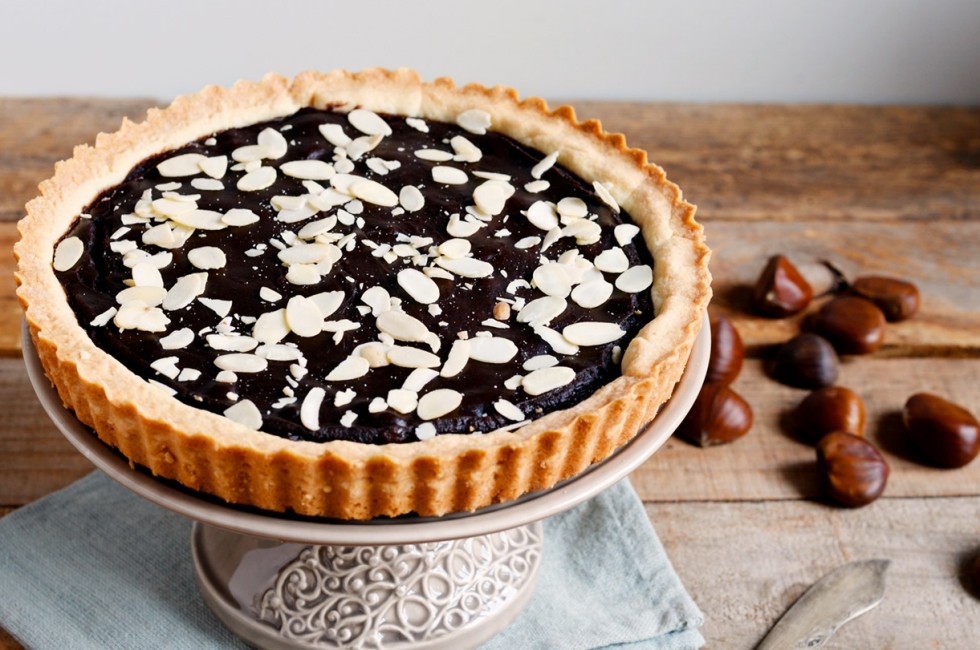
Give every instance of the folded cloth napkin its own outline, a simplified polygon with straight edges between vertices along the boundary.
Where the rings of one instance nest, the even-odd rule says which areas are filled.
[[[190,554],[190,521],[140,498],[97,471],[69,487],[0,519],[0,625],[31,649],[240,648],[247,647],[220,623],[198,595]],[[623,481],[595,498],[545,522],[545,549],[536,590],[530,604],[512,625],[484,646],[487,650],[554,648],[565,650],[607,647],[669,649],[700,648],[702,615],[683,588],[628,481]]]

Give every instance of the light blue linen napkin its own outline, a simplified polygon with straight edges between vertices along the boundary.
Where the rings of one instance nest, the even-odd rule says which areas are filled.
[[[246,648],[218,621],[197,593],[190,553],[190,521],[140,498],[97,471],[69,487],[0,519],[0,624],[29,649],[55,649]],[[625,480],[592,500],[545,522],[545,548],[536,591],[528,607],[509,628],[485,645],[485,650],[548,648],[571,650],[607,647],[680,650],[699,647],[704,643],[698,629],[704,619],[676,575],[631,485]]]

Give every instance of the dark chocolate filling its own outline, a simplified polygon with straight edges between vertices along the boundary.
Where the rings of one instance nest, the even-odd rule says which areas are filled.
[[[72,270],[58,273],[74,313],[93,341],[140,376],[172,387],[181,402],[218,413],[234,404],[229,391],[256,404],[263,416],[263,431],[290,439],[320,441],[349,440],[376,444],[416,440],[415,428],[423,421],[413,413],[404,416],[390,408],[371,414],[368,403],[401,385],[412,370],[391,365],[374,369],[359,379],[328,383],[324,377],[359,344],[378,339],[373,317],[357,311],[362,292],[376,284],[401,299],[404,311],[422,321],[444,341],[439,356],[444,362],[459,331],[487,331],[515,342],[519,354],[505,365],[471,361],[453,378],[435,377],[422,392],[448,387],[464,393],[461,406],[433,423],[438,432],[487,432],[513,423],[493,410],[492,403],[501,397],[514,403],[530,418],[577,404],[620,374],[613,348],[625,348],[638,330],[654,316],[649,290],[630,295],[615,288],[605,305],[585,310],[569,299],[567,309],[549,325],[556,330],[580,321],[618,322],[627,335],[606,345],[582,347],[577,355],[558,355],[527,326],[510,317],[508,330],[484,326],[499,298],[523,297],[528,301],[543,295],[535,289],[506,290],[511,280],[528,279],[539,263],[540,245],[518,250],[513,244],[521,238],[545,235],[520,213],[536,201],[580,197],[603,228],[600,242],[576,246],[574,238],[561,238],[545,252],[550,260],[575,247],[589,260],[616,244],[612,228],[630,221],[626,212],[614,213],[588,184],[558,164],[543,176],[552,185],[538,194],[525,191],[533,167],[545,155],[496,132],[475,135],[450,124],[428,121],[428,134],[409,127],[403,117],[384,115],[394,132],[356,164],[354,173],[396,190],[405,185],[418,185],[426,198],[423,210],[392,217],[391,209],[364,202],[363,225],[339,226],[334,230],[357,233],[358,247],[345,255],[319,284],[299,287],[288,282],[273,245],[260,256],[247,258],[243,252],[305,225],[278,222],[270,200],[273,196],[306,194],[301,181],[280,172],[273,186],[256,192],[238,192],[233,186],[245,172],[229,170],[223,179],[226,191],[200,191],[190,187],[190,178],[163,178],[155,168],[161,161],[181,153],[228,154],[240,146],[254,144],[260,131],[269,126],[281,130],[290,143],[286,156],[266,163],[277,167],[290,160],[319,159],[332,163],[334,149],[318,131],[319,124],[338,123],[353,137],[359,135],[342,113],[306,108],[289,117],[222,132],[142,162],[121,183],[98,196],[67,234],[82,239],[86,252]],[[345,302],[330,320],[348,319],[362,324],[335,345],[329,332],[310,338],[286,337],[304,352],[309,370],[294,389],[297,402],[276,409],[272,405],[283,398],[289,363],[270,361],[267,372],[239,375],[235,383],[216,382],[215,357],[225,353],[208,347],[200,333],[188,348],[164,351],[158,339],[177,328],[190,327],[196,334],[219,323],[220,317],[197,300],[183,310],[170,311],[168,332],[156,333],[89,325],[94,318],[117,304],[115,298],[133,272],[108,245],[145,190],[169,182],[182,182],[181,194],[200,194],[199,208],[220,211],[246,207],[261,217],[259,223],[217,231],[197,230],[161,272],[167,288],[183,275],[199,271],[187,260],[187,250],[202,246],[221,247],[229,261],[224,268],[210,271],[204,297],[234,300],[231,314],[236,330],[249,335],[252,327],[240,321],[284,306],[290,295],[345,290]],[[477,279],[436,280],[441,292],[439,317],[411,299],[396,282],[396,272],[410,264],[401,258],[392,264],[372,255],[361,239],[394,245],[399,234],[432,237],[437,244],[450,238],[445,230],[451,214],[464,215],[475,187],[485,180],[471,174],[478,170],[509,174],[515,190],[503,213],[469,239],[474,257],[494,265],[493,276]],[[535,397],[503,386],[508,377],[524,373],[523,361],[540,354],[552,354],[577,373],[573,383]],[[419,149],[451,150],[448,141],[461,134],[483,151],[480,163],[431,163],[413,155]],[[320,413],[320,429],[312,432],[301,424],[299,412],[304,394],[317,385],[327,391]],[[178,366],[203,371],[196,381],[176,381],[159,374],[150,365],[155,359],[178,356]],[[431,180],[432,165],[445,164],[467,170],[470,181],[461,185],[439,185]],[[622,246],[631,264],[654,264],[647,249],[631,244]],[[371,156],[402,164],[382,177],[363,164]],[[131,239],[152,254],[159,250],[139,242],[147,226],[137,225],[119,239]],[[277,290],[285,298],[274,305],[258,297],[260,286]],[[351,404],[334,407],[334,394],[350,388],[357,392]],[[351,426],[341,426],[340,419],[348,409],[359,415]],[[511,232],[506,238],[493,235],[504,227]]]

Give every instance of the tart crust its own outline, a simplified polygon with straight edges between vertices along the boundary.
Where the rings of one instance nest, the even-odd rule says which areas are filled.
[[[106,443],[155,474],[233,503],[315,516],[357,520],[413,513],[428,516],[471,510],[550,487],[603,459],[634,437],[668,399],[683,372],[711,295],[708,250],[693,207],[643,151],[628,148],[623,135],[606,133],[597,120],[578,121],[571,106],[550,109],[541,98],[522,99],[508,87],[457,86],[448,78],[426,83],[412,70],[369,69],[362,72],[304,72],[292,80],[270,74],[259,82],[240,81],[230,88],[210,86],[195,94],[179,97],[166,110],[151,109],[141,124],[125,120],[117,133],[99,135],[94,146],[77,146],[71,159],[56,164],[54,176],[39,185],[40,195],[26,205],[27,215],[18,225],[21,238],[16,245],[18,293],[40,361],[64,403]],[[376,445],[339,441],[323,443],[292,441],[246,428],[222,416],[186,405],[132,373],[122,363],[94,345],[77,321],[51,265],[55,245],[77,216],[100,192],[121,182],[132,167],[149,157],[219,131],[288,115],[306,106],[322,108],[351,104],[383,112],[450,122],[462,111],[477,107],[491,114],[494,130],[544,152],[561,150],[559,162],[587,181],[601,180],[638,226],[654,260],[653,300],[656,317],[641,329],[624,353],[621,375],[572,408],[547,414],[515,430],[482,435],[444,434],[422,442]]]

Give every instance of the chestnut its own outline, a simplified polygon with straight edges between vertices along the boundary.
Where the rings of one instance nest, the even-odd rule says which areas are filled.
[[[861,437],[845,432],[833,432],[823,437],[816,446],[818,468],[828,496],[839,504],[850,507],[858,507],[866,505],[877,499],[884,491],[890,471],[887,463],[873,444]]]
[[[863,437],[866,417],[864,403],[860,396],[851,389],[840,386],[829,386],[813,391],[803,399],[793,412],[793,421],[796,432],[807,442],[813,444],[829,433],[837,431],[842,431]]]
[[[918,288],[912,283],[898,279],[880,276],[865,276],[857,279],[851,284],[851,290],[858,295],[872,302],[881,309],[886,319],[890,322],[902,321],[911,317],[918,311],[920,304],[920,294]]]
[[[800,388],[818,388],[831,385],[836,382],[839,371],[839,359],[834,349],[827,340],[815,334],[803,333],[790,340],[781,346],[772,365],[772,375],[781,383]]]
[[[753,303],[757,311],[764,316],[780,318],[796,314],[805,309],[811,302],[813,295],[811,287],[792,263],[784,255],[777,255],[770,258],[755,285],[753,295]]]
[[[978,420],[965,408],[943,398],[929,393],[917,393],[907,400],[902,413],[903,421],[913,444],[928,461],[937,466],[947,468],[958,468],[966,465],[980,454],[980,437]]]
[[[703,447],[718,445],[731,442],[746,434],[752,426],[753,416],[751,408],[743,398],[728,387],[720,384],[704,384],[691,409],[677,430],[679,435],[693,444]]]
[[[734,381],[742,368],[744,353],[744,348],[742,340],[731,320],[726,317],[722,316],[712,320],[710,325],[711,337],[711,346],[708,367],[705,382],[728,385]]]
[[[844,354],[865,354],[879,349],[884,339],[885,325],[885,317],[881,310],[872,302],[856,296],[842,296],[833,299],[822,306],[813,319],[813,329],[830,341],[838,352]]]

